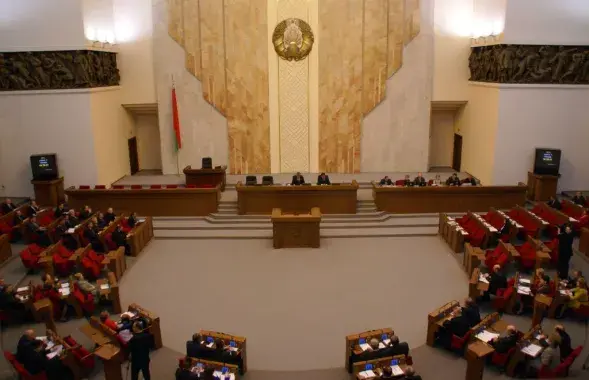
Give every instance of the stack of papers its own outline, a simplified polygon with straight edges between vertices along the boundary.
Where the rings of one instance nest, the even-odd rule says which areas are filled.
[[[130,330],[123,330],[118,333],[118,334],[121,339],[126,343],[131,339],[133,335]]]
[[[109,289],[109,284],[102,284],[101,286],[100,284],[100,288],[101,290],[105,290]]]
[[[489,282],[485,275],[481,274],[479,276],[479,282],[481,282],[489,284]]]
[[[383,342],[385,345],[389,345],[391,341],[389,340],[391,339],[387,339],[383,340]]]
[[[527,285],[531,284],[531,280],[526,278],[519,278],[519,283],[524,284],[529,284]]]
[[[379,342],[379,349],[381,349],[386,348],[385,344],[381,342]]]
[[[208,348],[212,348],[214,344],[214,342],[211,342],[207,344],[206,347]]]
[[[214,371],[213,376],[221,380],[233,380],[235,379],[235,375],[231,373],[230,373],[223,375],[221,371]]]
[[[531,289],[529,287],[519,286],[517,290],[518,294],[526,295],[530,295],[531,293]]]
[[[362,350],[365,351],[369,349],[370,349],[370,345],[366,343],[361,344],[359,345]]]
[[[366,370],[368,371],[363,371],[359,373],[360,378],[364,379],[373,378],[371,377],[376,377],[376,374],[371,370]]]
[[[46,355],[48,359],[51,359],[55,357],[60,354],[63,350],[63,346],[61,345],[60,345],[53,347],[53,348],[50,353],[49,353]]]
[[[24,292],[29,290],[29,286],[25,286],[23,287],[17,288],[17,292]]]
[[[542,347],[538,345],[534,344],[530,344],[521,350],[523,353],[532,357],[537,357],[540,353],[542,351]]]
[[[69,228],[66,232],[69,234],[71,234],[75,233],[75,228]]]
[[[69,287],[65,288],[63,287],[59,289],[60,294],[64,296],[68,296],[70,294],[70,290]]]
[[[486,330],[484,330],[476,335],[476,338],[486,343],[487,343],[496,338],[499,337],[500,334],[490,332]]]
[[[61,288],[69,288],[70,284],[67,282],[63,283],[60,284]]]
[[[572,294],[569,290],[565,290],[563,289],[559,291],[561,293],[559,294],[570,296]]]
[[[578,220],[572,217],[569,217],[569,221],[574,222],[578,222]]]
[[[393,366],[391,366],[392,372],[393,372],[393,376],[400,376],[404,374],[404,371],[397,365]]]

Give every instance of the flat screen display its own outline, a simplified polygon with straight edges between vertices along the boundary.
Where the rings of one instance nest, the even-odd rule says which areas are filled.
[[[56,156],[55,152],[50,154],[39,154],[30,156],[31,167],[34,180],[50,180],[58,178],[58,170]]]
[[[561,154],[561,149],[536,148],[535,156],[534,169],[534,174],[549,175],[558,175],[560,166]]]

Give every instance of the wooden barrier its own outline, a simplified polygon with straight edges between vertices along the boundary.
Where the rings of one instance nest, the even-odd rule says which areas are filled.
[[[104,252],[108,252],[109,250],[108,246],[106,242],[106,235],[113,232],[118,225],[120,225],[122,220],[125,216],[125,214],[121,214],[123,215],[119,215],[110,223],[98,233],[99,240],[100,240],[104,248]]]
[[[8,234],[2,234],[4,235],[0,235],[0,265],[9,260],[12,256],[12,251],[10,242],[10,238]]]
[[[521,338],[516,345],[516,349],[514,353],[511,357],[506,367],[506,374],[511,377],[515,377],[516,373],[516,369],[519,363],[526,361],[526,354],[521,350],[524,348],[530,343],[537,344],[539,345],[539,341],[535,337],[543,332],[540,324],[533,327],[527,332]]]
[[[297,248],[301,247],[320,248],[320,233],[321,213],[319,207],[313,207],[310,213],[297,215],[289,214],[285,214],[279,209],[274,209],[271,218],[273,226],[273,246],[275,249],[286,248]]]
[[[159,317],[149,311],[134,303],[128,306],[128,311],[136,313],[143,318],[147,320],[150,334],[152,334],[154,339],[154,348],[158,349],[163,347],[161,332],[160,321]]]
[[[579,251],[585,255],[585,256],[589,257],[589,228],[582,228],[580,232],[579,249]]]
[[[538,208],[543,213],[545,213],[551,216],[554,222],[550,224],[555,224],[559,226],[570,222],[570,217],[562,212],[553,208],[542,202],[538,202],[534,208]],[[541,218],[543,216],[537,215]],[[551,222],[547,220],[549,223]]]
[[[542,232],[549,224],[548,222],[544,221],[536,215],[532,213],[527,209],[518,205],[516,205],[515,210],[519,211],[521,213],[526,215],[527,219],[528,219],[533,223],[536,225],[537,229],[536,235],[533,237],[537,237],[540,236]]]
[[[444,323],[452,312],[460,309],[460,304],[456,301],[452,301],[433,311],[428,314],[428,325],[427,332],[426,345],[433,346],[435,342],[435,337],[438,330],[442,327]]]
[[[578,219],[582,216],[585,209],[584,207],[575,203],[570,201],[570,200],[566,199],[562,200],[562,212],[568,216],[573,218]]]
[[[372,360],[354,363],[353,370],[354,378],[358,380],[377,379],[381,378],[383,371],[385,367],[390,367],[392,360],[396,360],[399,367],[404,372],[408,366],[406,362],[406,357],[403,355],[396,356],[390,356]],[[377,377],[366,377],[360,374],[365,371],[369,366],[376,376]]]
[[[469,243],[465,243],[465,252],[463,258],[463,266],[468,276],[471,276],[473,271],[480,266],[483,261],[484,263],[485,257],[485,253],[482,249],[478,247],[474,247]]]
[[[97,291],[100,297],[106,299],[111,302],[114,313],[119,314],[122,312],[122,307],[120,299],[119,287],[116,276],[113,272],[108,272],[106,278],[102,278],[97,280]],[[103,285],[108,285],[108,288],[103,289]]]
[[[104,257],[104,259],[101,264],[107,268],[109,272],[112,272],[117,280],[118,282],[122,277],[126,270],[125,249],[124,247],[119,247],[118,249],[113,251],[109,251]]]
[[[238,375],[238,367],[232,364],[196,358],[189,357],[185,357],[185,358],[181,360],[184,360],[189,362],[190,367],[195,367],[200,365],[198,364],[202,364],[203,369],[212,368],[216,371],[221,371],[225,367],[228,369],[229,373],[233,374],[237,379]],[[225,378],[228,380],[230,378]]]
[[[226,181],[226,172],[227,166],[222,166],[217,168],[207,169],[194,169],[190,166],[186,166],[183,170],[185,177],[185,183],[188,185],[194,185],[199,186],[206,185],[219,186],[221,191],[225,191]]]
[[[487,210],[491,207],[502,208],[509,208],[516,204],[525,204],[526,186],[496,186],[434,187],[382,187],[372,182],[373,196],[378,210],[394,213],[428,213],[451,212],[466,212],[470,210],[481,211]]]
[[[128,235],[127,242],[131,249],[131,256],[135,257],[139,255],[146,245],[147,246],[153,237],[153,219],[150,217],[145,217],[143,222],[138,223],[131,231]]]
[[[234,342],[240,356],[241,356],[242,368],[240,368],[240,372],[243,376],[247,371],[247,341],[245,337],[237,336],[224,333],[205,330],[201,330],[200,335],[204,337],[211,337],[215,340],[220,339],[222,340],[225,346],[227,346]]]
[[[70,187],[66,191],[70,208],[80,208],[88,204],[95,210],[113,208],[125,213],[136,212],[140,215],[153,216],[204,216],[217,212],[221,194],[220,187],[212,188],[187,188],[165,189],[95,189],[83,190]]]

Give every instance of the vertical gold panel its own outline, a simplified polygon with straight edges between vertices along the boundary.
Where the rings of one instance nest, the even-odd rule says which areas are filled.
[[[407,0],[407,3],[405,11],[405,26],[404,24],[405,32],[404,41],[406,46],[410,42],[419,34],[420,30],[420,12],[421,14],[420,5],[420,0]]]
[[[403,61],[404,35],[405,9],[405,0],[389,0],[388,35],[388,77],[390,77],[401,68]]]
[[[363,111],[365,115],[371,111],[384,99],[386,90],[386,80],[388,76],[387,64],[388,58],[387,39],[388,41],[388,0],[364,0],[363,64]]]
[[[181,45],[184,45],[183,13],[183,0],[167,0],[168,12],[168,32],[171,38]]]
[[[183,0],[183,16],[184,34],[185,60],[186,69],[192,74],[199,79],[201,79],[201,62],[200,39],[199,0]]]
[[[319,64],[319,170],[328,172],[351,173],[360,171],[360,150],[362,107],[362,50],[363,18],[363,0],[320,0],[319,5],[319,35],[320,39]]]
[[[224,33],[224,0],[200,0],[199,14],[200,18],[201,54],[202,86],[204,99],[216,108],[221,114],[226,115],[226,87],[225,64],[225,46],[226,39]]]
[[[254,173],[270,173],[270,148],[268,100],[268,47],[266,40],[268,32],[267,17],[267,0],[225,0],[225,39],[227,86],[227,115],[229,135],[229,157],[230,171],[235,174]],[[203,9],[201,0],[201,14]]]
[[[281,172],[309,171],[309,59],[297,62],[279,59],[279,109],[280,131],[280,168]],[[308,0],[278,0],[277,15],[278,23],[288,18],[298,18],[308,22]]]

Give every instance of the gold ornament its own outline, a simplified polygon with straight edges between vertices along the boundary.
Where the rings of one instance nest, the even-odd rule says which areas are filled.
[[[314,41],[314,36],[310,26],[304,20],[293,18],[289,18],[279,23],[275,29],[272,38],[273,43],[276,53],[282,58],[289,61],[299,61],[304,59],[311,52]]]

